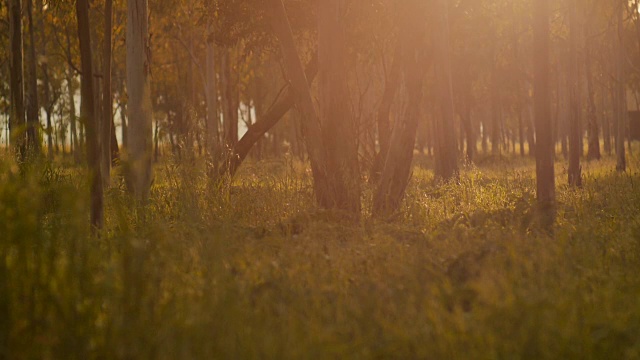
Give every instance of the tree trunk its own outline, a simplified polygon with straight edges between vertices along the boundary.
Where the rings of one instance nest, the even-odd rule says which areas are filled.
[[[33,19],[33,0],[27,0],[27,13],[29,37],[29,42],[27,68],[28,68],[27,75],[28,80],[27,87],[27,146],[31,155],[37,155],[40,151],[40,140],[38,134],[38,130],[40,126],[39,119],[38,88],[37,90],[37,56],[35,48],[35,41]]]
[[[81,81],[81,95],[83,111],[81,111],[85,117],[82,121],[86,127],[87,160],[89,169],[89,176],[91,184],[91,224],[95,230],[102,229],[104,224],[103,190],[101,173],[99,139],[97,130],[98,126],[95,115],[96,111],[94,101],[93,76],[89,14],[89,7],[88,0],[78,0],[76,4],[76,8],[80,48],[82,76]]]
[[[581,187],[582,185],[580,158],[582,151],[582,142],[580,141],[581,133],[581,116],[579,76],[579,58],[577,53],[578,35],[579,31],[576,0],[571,0],[570,9],[570,25],[569,68],[568,76],[569,80],[569,100],[570,112],[569,135],[569,155],[568,182],[570,186]]]
[[[625,2],[619,1],[617,12],[617,16],[616,51],[616,57],[615,61],[616,71],[615,89],[616,93],[616,102],[614,109],[616,120],[616,155],[617,161],[616,166],[616,170],[623,173],[626,169],[625,142],[625,138],[627,118],[627,112],[625,88],[625,57],[623,39],[623,22],[624,12],[626,7]]]
[[[536,141],[536,177],[537,199],[542,215],[542,227],[551,233],[555,217],[555,187],[553,142],[551,130],[550,107],[549,64],[550,60],[549,53],[550,31],[549,16],[549,0],[534,0],[533,24],[534,32],[533,60],[534,68],[534,98]]]
[[[376,181],[379,177],[386,158],[389,146],[391,130],[390,117],[390,112],[398,89],[400,85],[402,61],[402,44],[399,40],[394,53],[394,57],[390,73],[386,81],[383,95],[378,109],[377,118],[377,125],[379,145],[379,152],[376,154],[371,171],[371,179]]]
[[[599,160],[601,157],[599,132],[598,119],[595,98],[595,91],[593,81],[593,73],[591,55],[592,57],[592,48],[591,41],[587,40],[585,43],[585,74],[587,82],[587,93],[588,97],[587,101],[588,141],[588,149],[587,160]],[[585,26],[585,31],[588,35],[588,30],[589,26]]]
[[[455,114],[452,84],[452,72],[450,56],[451,50],[448,17],[448,8],[446,0],[436,0],[438,7],[435,13],[441,15],[437,16],[438,22],[438,28],[435,43],[437,48],[435,52],[437,57],[436,66],[436,75],[438,87],[438,99],[441,111],[437,120],[439,131],[437,151],[435,155],[436,166],[435,167],[435,176],[443,180],[449,180],[458,176],[458,170],[455,132],[454,128]],[[492,146],[497,146],[499,142],[494,137]],[[499,124],[494,121],[494,136],[496,133],[495,129]]]
[[[398,210],[404,197],[410,176],[414,148],[419,120],[420,105],[423,95],[423,80],[425,71],[423,67],[424,49],[422,45],[424,41],[425,30],[422,15],[426,13],[408,6],[403,10],[407,20],[403,27],[401,39],[402,43],[402,56],[405,82],[408,99],[404,116],[397,121],[394,127],[388,153],[385,160],[381,176],[374,194],[373,205],[373,214],[375,218],[386,219],[392,217]]]
[[[50,76],[48,68],[48,60],[41,63],[43,86],[43,93],[44,97],[43,101],[46,114],[48,158],[50,162],[53,160],[54,150],[54,146],[53,135],[55,131],[54,127],[52,125],[52,114],[55,105],[54,100],[51,99]],[[36,4],[40,15],[38,23],[38,27],[40,32],[41,42],[40,52],[42,57],[47,58],[47,32],[44,23],[44,4],[42,0],[37,0]],[[56,143],[56,151],[57,149],[57,141]],[[64,149],[64,143],[63,145],[63,151]]]
[[[128,5],[128,15],[126,40],[127,60],[126,59],[129,120],[127,145],[128,163],[127,184],[130,191],[137,200],[144,203],[148,199],[152,178],[152,107],[150,85],[151,56],[150,51],[151,47],[148,24],[148,0],[129,0]]]
[[[287,86],[278,99],[265,113],[258,116],[259,120],[253,125],[249,127],[234,149],[234,153],[231,159],[228,169],[229,175],[233,176],[252,148],[267,132],[271,130],[290,109],[294,105],[295,97],[294,91],[290,84]],[[306,72],[306,77],[310,83],[312,82],[317,73],[318,66],[317,61],[317,56],[313,55],[311,62],[307,65]],[[225,173],[227,169],[221,169]],[[259,107],[255,110],[259,111]]]
[[[21,0],[9,0],[10,34],[11,51],[10,68],[10,121],[9,125],[10,129],[11,145],[14,149],[19,160],[24,162],[26,154],[25,118],[24,99],[24,85],[22,31],[22,27]]]
[[[208,165],[213,172],[210,172],[210,175],[218,169],[220,157],[219,139],[220,137],[218,125],[218,100],[217,85],[215,65],[215,47],[213,30],[213,26],[209,23],[209,33],[207,34],[206,47],[206,104],[207,108],[206,121],[206,138],[205,142],[207,151]],[[235,164],[235,156],[231,161]]]
[[[314,180],[314,190],[317,202],[322,207],[329,208],[332,202],[331,190],[328,186],[327,177],[326,157],[322,143],[322,134],[317,114],[315,110],[309,87],[309,83],[306,77],[295,47],[293,35],[284,5],[281,0],[269,0],[270,9],[273,13],[271,19],[272,26],[279,40],[282,53],[285,70],[288,77],[301,114],[303,129]]]
[[[112,147],[113,105],[112,82],[111,72],[112,64],[112,32],[113,10],[113,0],[105,0],[104,13],[104,20],[103,59],[103,90],[101,132],[102,177],[103,185],[108,188],[110,185],[110,175],[112,160]]]
[[[358,159],[357,138],[353,116],[351,112],[346,59],[347,52],[345,38],[345,29],[343,15],[345,10],[343,0],[324,0],[318,3],[318,23],[319,105],[319,110],[323,139],[323,143],[327,156],[327,169],[329,185],[333,192],[332,197],[329,201],[329,208],[335,208],[359,217],[361,204],[360,175]]]

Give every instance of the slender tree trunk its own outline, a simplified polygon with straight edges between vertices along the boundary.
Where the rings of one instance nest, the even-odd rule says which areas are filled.
[[[82,77],[81,88],[81,94],[83,111],[80,112],[85,116],[82,120],[86,127],[87,137],[86,141],[87,147],[87,160],[89,168],[89,174],[91,185],[91,224],[94,229],[102,229],[104,224],[103,190],[101,173],[99,139],[98,134],[98,125],[96,121],[96,108],[94,103],[93,72],[89,16],[89,7],[88,0],[77,0],[76,7],[80,48]]]
[[[344,13],[344,0],[324,0],[318,3],[318,47],[320,120],[322,125],[323,142],[327,157],[327,170],[329,177],[329,185],[334,193],[328,207],[343,210],[356,217],[360,217],[360,175],[358,159],[357,139],[354,121],[351,111],[346,64],[347,51],[345,38]]]
[[[102,180],[105,187],[110,187],[110,175],[112,160],[112,143],[113,103],[111,70],[112,66],[112,32],[113,10],[113,0],[105,0],[104,13],[104,20],[103,59],[103,91],[101,130]]]
[[[23,50],[21,0],[9,0],[10,34],[11,52],[10,69],[10,121],[9,125],[10,129],[11,144],[15,151],[20,161],[24,161],[26,154],[26,146],[24,94]]]
[[[625,60],[624,45],[622,40],[623,32],[623,19],[626,6],[624,1],[619,0],[617,15],[616,52],[616,79],[615,83],[616,99],[616,103],[614,108],[616,119],[616,153],[617,159],[616,170],[623,173],[626,169],[625,140],[627,117],[626,95],[625,92],[626,85],[625,80]]]
[[[438,33],[435,37],[437,62],[436,63],[436,73],[438,88],[438,95],[441,112],[437,122],[439,130],[438,142],[439,146],[437,147],[435,173],[436,177],[446,180],[458,177],[458,172],[455,131],[454,128],[455,114],[452,84],[452,72],[450,56],[451,49],[450,47],[448,15],[448,8],[446,0],[436,0],[438,6],[436,14],[442,14],[437,16],[438,22]],[[493,147],[497,146],[499,142],[494,138]],[[499,124],[494,121],[494,128]],[[494,135],[497,133],[494,129]]]
[[[206,49],[206,103],[207,107],[206,126],[206,146],[207,150],[208,164],[211,170],[210,175],[218,169],[220,156],[219,141],[220,137],[218,125],[218,100],[217,85],[215,65],[215,58],[216,52],[213,37],[214,37],[212,24],[209,24],[209,34],[207,34]],[[231,161],[235,164],[235,156]]]
[[[588,40],[584,42],[586,47],[585,52],[585,74],[587,82],[587,93],[588,97],[587,102],[588,132],[588,149],[587,160],[598,160],[601,158],[600,145],[599,131],[597,111],[594,91],[592,62],[591,58],[592,54],[592,48],[591,41]],[[585,31],[588,35],[588,30],[589,26],[585,26]]]
[[[581,116],[579,76],[578,68],[579,66],[579,58],[577,52],[578,37],[579,25],[578,27],[577,5],[576,0],[571,0],[570,9],[570,29],[569,70],[568,74],[569,80],[569,100],[570,112],[569,135],[569,155],[568,182],[570,186],[580,187],[582,184],[580,160],[580,156],[582,152],[582,142],[580,141],[581,133]]]
[[[536,171],[537,197],[542,215],[542,227],[551,233],[555,217],[555,185],[553,143],[551,128],[549,70],[549,44],[550,40],[549,7],[549,0],[534,0],[533,26],[534,30],[534,99],[536,138]]]
[[[41,63],[43,87],[43,96],[44,94],[43,102],[46,114],[47,132],[47,137],[48,157],[49,161],[53,161],[54,149],[53,133],[56,131],[52,125],[52,114],[54,105],[51,98],[50,77],[48,66],[48,60]],[[47,32],[44,23],[44,5],[42,0],[37,0],[36,3],[37,8],[40,15],[38,23],[39,32],[41,40],[40,53],[45,59],[47,56]],[[57,142],[56,144],[56,151],[57,149]]]
[[[39,119],[38,88],[37,90],[37,65],[33,18],[33,0],[27,0],[27,12],[29,39],[28,58],[27,65],[28,69],[27,74],[28,81],[27,88],[27,145],[32,155],[40,154],[40,140],[38,134],[38,130],[40,126]]]
[[[136,199],[144,203],[148,199],[152,178],[152,107],[150,85],[151,56],[150,51],[151,47],[148,24],[148,0],[130,0],[128,4],[127,31],[126,37],[127,57],[127,87],[129,99],[128,104],[129,115],[127,152],[128,156],[128,164],[127,183],[130,191]]]

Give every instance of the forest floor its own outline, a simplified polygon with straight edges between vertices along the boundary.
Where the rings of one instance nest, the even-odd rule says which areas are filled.
[[[560,359],[640,359],[640,156],[629,158],[629,172],[616,174],[614,157],[583,164],[584,188],[575,190],[566,186],[566,168],[560,155],[557,164],[557,219],[553,237],[536,230],[534,163],[529,157],[480,158],[477,166],[464,167],[459,182],[434,185],[429,158],[418,158],[400,217],[389,223],[371,221],[366,210],[360,223],[345,222],[339,214],[315,210],[308,171],[291,159],[246,164],[230,186],[209,185],[200,171],[168,161],[157,166],[150,204],[143,209],[132,207],[117,173],[107,194],[106,229],[99,240],[89,236],[86,185],[77,171],[62,167],[22,174],[5,160],[0,170],[0,334],[8,342],[11,358],[71,358],[200,359],[297,358]],[[363,208],[370,208],[372,189],[365,189]]]

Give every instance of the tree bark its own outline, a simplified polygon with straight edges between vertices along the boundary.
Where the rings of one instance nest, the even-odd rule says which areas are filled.
[[[152,108],[150,84],[151,60],[150,48],[151,48],[148,24],[148,0],[129,0],[128,5],[128,15],[126,40],[127,58],[127,79],[129,122],[128,127],[127,160],[128,164],[127,179],[128,188],[134,197],[139,201],[143,203],[147,201],[149,194],[152,178]]]
[[[24,95],[23,49],[22,28],[21,0],[9,0],[10,33],[11,53],[10,66],[10,129],[11,145],[16,153],[17,157],[20,161],[24,161],[26,154],[26,145]]]
[[[534,71],[534,98],[536,141],[536,178],[537,198],[542,216],[542,225],[545,230],[551,231],[555,220],[555,181],[553,141],[551,129],[549,67],[549,44],[550,40],[549,7],[549,0],[535,0],[533,17],[534,39],[534,53],[533,57]]]
[[[82,106],[85,110],[81,112],[85,117],[82,121],[86,127],[87,160],[89,169],[89,175],[91,186],[91,224],[94,230],[102,229],[104,224],[104,218],[103,191],[100,160],[100,152],[98,132],[98,125],[96,121],[96,110],[94,102],[93,72],[89,16],[89,7],[88,0],[78,0],[76,4],[79,44],[80,42],[81,67],[82,71],[81,90]]]

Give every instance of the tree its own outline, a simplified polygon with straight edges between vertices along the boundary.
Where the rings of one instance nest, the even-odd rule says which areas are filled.
[[[11,118],[10,123],[11,139],[11,143],[17,153],[20,160],[24,161],[26,153],[25,142],[24,84],[22,34],[22,27],[21,0],[9,0],[10,34],[11,51],[10,70],[10,106]]]
[[[130,191],[137,200],[144,202],[148,199],[152,178],[152,108],[150,82],[151,56],[150,51],[151,47],[148,24],[148,0],[130,0],[128,4],[127,31],[126,37],[127,57],[126,61],[129,121],[128,125],[127,162],[127,184]]]
[[[113,10],[113,0],[105,0],[104,13],[104,28],[103,51],[103,85],[102,94],[103,98],[102,105],[102,113],[100,131],[102,166],[102,179],[104,186],[108,187],[110,183],[110,174],[112,159],[112,151],[117,150],[117,142],[116,149],[111,149],[113,130],[112,126],[113,122],[113,104],[112,81],[112,32]]]
[[[549,40],[550,36],[549,13],[549,0],[533,0],[533,10],[534,53],[533,57],[534,75],[534,102],[536,137],[536,176],[537,200],[543,216],[543,227],[550,231],[555,220],[555,196],[554,143],[551,130],[549,69]]]
[[[27,13],[28,27],[29,43],[27,61],[27,137],[27,147],[31,155],[37,155],[40,151],[40,140],[38,134],[38,130],[40,126],[39,119],[38,91],[37,82],[37,59],[33,20],[33,0],[27,0]]]
[[[358,216],[360,212],[360,176],[354,120],[351,112],[346,57],[347,53],[344,22],[345,2],[341,0],[324,0],[318,3],[318,29],[319,111],[323,140],[323,145],[327,155],[327,171],[329,186],[332,190],[331,198],[326,200],[329,208],[336,208]]]
[[[91,187],[91,224],[95,230],[101,230],[104,224],[103,186],[102,181],[100,154],[100,140],[98,134],[98,127],[94,97],[93,70],[89,16],[89,5],[88,0],[77,0],[76,7],[78,36],[80,49],[82,74],[81,87],[81,97],[82,101],[81,105],[84,109],[80,112],[85,116],[81,121],[85,124],[86,130],[87,159],[89,170],[89,176]]]
[[[437,26],[438,30],[434,38],[436,46],[435,52],[437,57],[435,69],[436,69],[436,80],[438,88],[438,102],[440,106],[440,115],[437,122],[437,131],[438,135],[435,173],[437,177],[443,180],[450,180],[458,175],[456,144],[455,132],[454,128],[455,116],[452,83],[452,70],[450,54],[451,50],[450,43],[449,21],[447,0],[436,0],[437,10],[433,13],[442,15],[437,16]]]
[[[577,53],[578,37],[579,26],[578,28],[577,0],[570,0],[570,17],[569,62],[568,76],[569,90],[569,157],[568,180],[569,185],[577,187],[582,186],[580,159],[582,153],[581,128],[581,115],[582,111],[580,101],[580,97],[579,74],[578,70],[579,66],[579,58]]]
[[[402,55],[404,79],[408,99],[403,117],[397,121],[393,130],[388,151],[378,185],[374,193],[373,216],[380,219],[385,219],[394,215],[399,208],[409,181],[414,148],[419,120],[420,106],[423,96],[423,88],[425,57],[425,26],[423,18],[426,12],[422,4],[414,2],[401,5],[401,16],[405,21],[399,41],[402,42]],[[444,14],[435,13],[439,16]]]
[[[619,0],[615,7],[616,15],[617,32],[615,36],[616,38],[614,43],[616,48],[615,57],[615,100],[614,111],[616,130],[616,157],[617,159],[616,170],[623,173],[626,169],[625,141],[627,117],[625,83],[625,66],[626,58],[622,36],[623,36],[623,28],[624,14],[626,7],[625,0]]]

